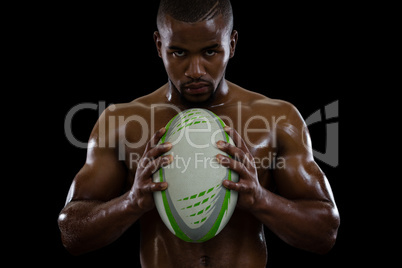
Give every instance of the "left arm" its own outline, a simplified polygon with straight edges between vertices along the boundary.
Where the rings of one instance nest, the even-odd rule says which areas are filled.
[[[226,130],[235,142],[236,146],[222,142],[218,142],[218,147],[223,151],[235,157],[230,158],[220,155],[216,156],[221,164],[234,170],[239,174],[239,183],[226,180],[222,184],[227,188],[239,192],[238,206],[250,212],[283,240],[289,244],[298,248],[322,254],[327,253],[333,246],[335,242],[339,225],[339,215],[328,180],[315,162],[313,157],[307,129],[302,119],[293,106],[285,124],[278,126],[277,136],[280,144],[278,152],[278,156],[282,157],[285,161],[285,168],[273,169],[272,173],[280,196],[262,187],[259,182],[254,160],[245,143],[234,129],[227,128]]]

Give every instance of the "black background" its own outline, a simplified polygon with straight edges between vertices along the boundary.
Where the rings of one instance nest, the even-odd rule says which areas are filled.
[[[40,97],[36,102],[42,123],[34,124],[33,130],[40,133],[41,139],[37,140],[38,152],[31,160],[41,162],[34,168],[35,195],[27,210],[36,212],[36,216],[22,223],[20,235],[24,242],[13,245],[19,252],[33,253],[28,255],[32,262],[57,266],[104,267],[113,263],[113,268],[131,263],[130,267],[139,267],[139,227],[137,223],[114,243],[100,250],[77,257],[72,256],[62,247],[57,222],[58,214],[63,207],[71,181],[84,163],[87,150],[74,147],[67,139],[64,133],[64,121],[69,110],[79,103],[110,104],[130,101],[138,97],[151,92],[167,82],[167,77],[162,63],[156,52],[153,37],[158,0],[128,5],[112,4],[77,4],[67,3],[47,6],[33,15],[33,24],[26,25],[30,33],[28,53],[31,58],[26,67],[36,72],[32,78]],[[305,118],[331,102],[339,100],[339,118],[332,119],[328,122],[339,122],[340,140],[339,166],[333,168],[317,159],[318,163],[329,179],[341,216],[341,223],[336,244],[328,254],[322,256],[296,249],[286,244],[267,229],[268,267],[289,267],[296,265],[315,267],[339,267],[349,260],[349,264],[357,262],[359,232],[354,218],[357,206],[353,199],[354,187],[351,176],[347,176],[350,157],[345,153],[346,141],[344,134],[348,117],[348,101],[341,93],[354,90],[356,81],[351,80],[355,72],[354,45],[354,29],[347,7],[330,4],[309,6],[288,3],[280,5],[247,3],[233,0],[235,28],[240,34],[235,56],[229,63],[226,76],[228,80],[250,90],[261,93],[271,98],[283,99],[294,104]],[[86,142],[100,112],[93,110],[82,110],[74,116],[72,124],[73,133],[78,140]],[[314,150],[325,152],[325,121],[309,127]],[[23,257],[14,261],[27,261]]]

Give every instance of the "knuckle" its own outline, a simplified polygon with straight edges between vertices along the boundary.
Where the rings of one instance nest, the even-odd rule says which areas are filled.
[[[231,152],[235,152],[237,148],[235,145],[225,142],[224,148],[228,151]]]
[[[251,158],[246,158],[245,161],[245,165],[249,171],[249,169],[254,169],[256,166],[254,159],[255,158],[249,159]]]
[[[226,156],[222,156],[220,159],[221,163],[225,165],[229,165],[231,164],[231,160],[230,158]]]
[[[162,137],[164,133],[163,129],[158,130],[155,134],[154,132],[154,134],[150,140],[149,139],[148,146],[146,147],[153,148],[157,145],[159,141]]]
[[[150,183],[149,186],[149,192],[154,192],[156,190],[157,186],[158,185],[154,183]]]
[[[164,166],[165,166],[171,163],[173,159],[173,156],[171,155],[166,155],[160,158],[162,159],[161,161],[161,165]]]
[[[140,161],[139,164],[139,165],[141,168],[145,168],[149,165],[152,160],[147,156],[143,156]]]
[[[233,161],[230,157],[220,154],[219,154],[216,156],[219,163],[224,166],[227,167],[233,168],[234,165],[236,165],[232,163],[236,161]]]
[[[244,152],[242,151],[236,147],[235,148],[237,149],[233,150],[232,155],[236,160],[241,161],[244,159]]]
[[[150,192],[150,186],[149,184],[146,184],[142,185],[142,186],[140,190],[142,194],[146,194],[146,193]]]
[[[244,184],[238,183],[238,187],[239,191],[244,192],[248,191],[247,190],[247,188]]]
[[[157,171],[158,167],[155,161],[150,159],[149,161],[144,167],[143,173],[145,177],[151,176],[151,175]]]
[[[156,139],[158,138],[154,135],[150,140],[148,143],[148,147],[150,148],[154,148],[157,144],[159,139]]]
[[[238,172],[242,170],[243,166],[241,162],[234,160],[233,161],[231,167],[232,169]]]
[[[157,146],[157,150],[160,152],[165,152],[171,149],[172,148],[172,144],[170,142],[167,142],[163,143]]]
[[[159,144],[154,147],[148,151],[148,155],[155,157],[160,155],[170,150],[172,146],[171,143],[167,142],[168,143]]]

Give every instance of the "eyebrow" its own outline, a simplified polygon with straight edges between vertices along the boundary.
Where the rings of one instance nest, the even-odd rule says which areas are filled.
[[[221,45],[217,43],[203,48],[201,49],[204,50],[215,49],[221,46]],[[168,46],[168,49],[173,50],[187,51],[189,50],[176,46]]]

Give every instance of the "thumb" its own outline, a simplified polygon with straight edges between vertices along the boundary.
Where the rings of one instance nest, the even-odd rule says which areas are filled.
[[[168,185],[167,182],[159,182],[157,183],[150,183],[143,188],[143,192],[150,193],[160,191],[166,190]]]
[[[233,190],[238,191],[238,187],[237,183],[234,182],[229,180],[224,180],[222,184],[223,184],[224,187],[230,190]]]

